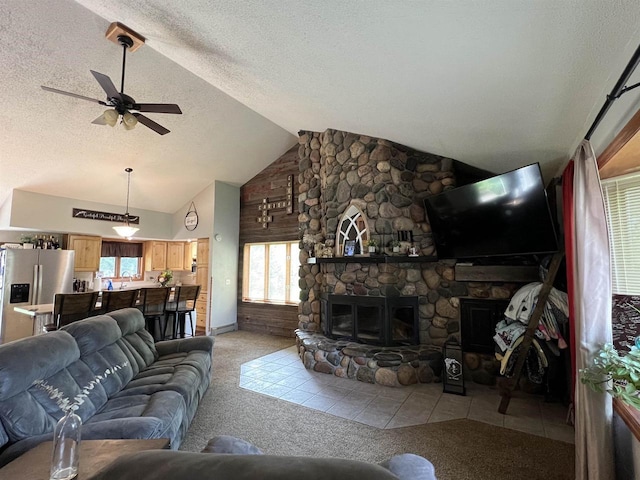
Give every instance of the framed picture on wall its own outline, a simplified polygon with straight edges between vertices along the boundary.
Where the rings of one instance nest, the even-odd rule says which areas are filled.
[[[345,256],[349,257],[354,256],[355,250],[355,240],[347,240],[346,242],[345,240],[345,245],[344,256]]]

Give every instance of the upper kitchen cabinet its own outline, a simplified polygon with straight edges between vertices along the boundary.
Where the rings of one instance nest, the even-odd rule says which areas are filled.
[[[185,256],[184,252],[185,248],[184,242],[169,242],[167,245],[167,253],[166,268],[172,270],[185,270],[186,268],[185,263],[184,265]]]
[[[144,261],[145,267],[145,271],[163,270],[167,269],[167,241],[147,241],[145,244]]]
[[[68,235],[67,242],[67,248],[75,251],[75,255],[74,270],[80,272],[95,272],[99,270],[101,253],[101,245],[102,241],[101,237],[73,235]]]

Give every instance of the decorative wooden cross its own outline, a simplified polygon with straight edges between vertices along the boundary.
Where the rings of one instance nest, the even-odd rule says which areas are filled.
[[[293,213],[293,175],[288,175],[287,180],[286,195],[285,200],[279,200],[270,202],[268,197],[263,198],[261,203],[258,207],[260,214],[256,221],[261,224],[264,229],[268,228],[269,223],[273,222],[273,216],[269,215],[270,210],[282,209],[286,209],[286,213],[289,214]]]

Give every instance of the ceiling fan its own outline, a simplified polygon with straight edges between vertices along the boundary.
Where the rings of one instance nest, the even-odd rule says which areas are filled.
[[[178,105],[174,104],[142,103],[136,103],[134,99],[124,93],[124,87],[126,56],[127,50],[131,48],[132,52],[144,43],[144,38],[120,23],[114,22],[107,31],[106,36],[123,47],[123,55],[121,85],[119,92],[108,76],[92,70],[90,71],[108,96],[106,101],[96,99],[46,86],[41,86],[43,90],[97,103],[104,106],[112,107],[106,111],[92,122],[94,124],[115,126],[119,117],[122,116],[122,123],[127,130],[133,129],[138,122],[163,136],[171,131],[138,112],[156,113],[183,114]]]

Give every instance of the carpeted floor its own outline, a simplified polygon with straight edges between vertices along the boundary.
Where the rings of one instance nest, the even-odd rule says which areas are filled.
[[[574,479],[574,445],[465,419],[390,430],[382,430],[239,388],[240,364],[290,346],[295,342],[291,339],[263,335],[241,331],[218,335],[214,349],[212,384],[202,401],[181,449],[189,451],[200,451],[211,437],[222,434],[232,435],[250,441],[268,454],[322,456],[348,458],[378,463],[397,453],[414,453],[423,456],[434,463],[438,480],[548,479]]]

